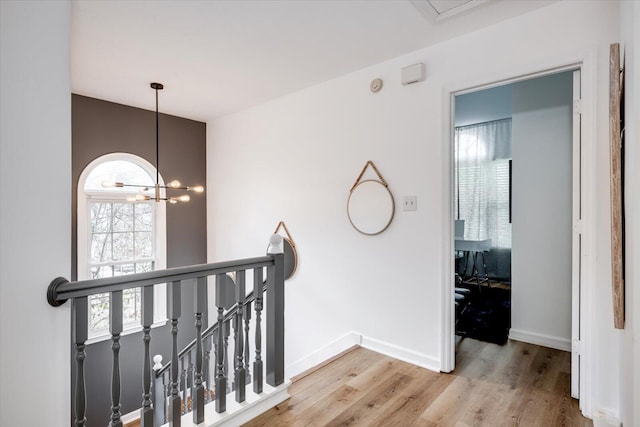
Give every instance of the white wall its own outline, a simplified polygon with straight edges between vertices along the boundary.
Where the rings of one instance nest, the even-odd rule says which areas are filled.
[[[513,85],[512,147],[513,163],[512,175],[513,183],[512,264],[512,336],[570,350],[571,330],[572,249],[572,153],[573,79],[571,71],[559,74],[520,82]]]
[[[69,382],[69,337],[70,313],[67,307],[51,308],[46,301],[46,290],[50,281],[57,276],[69,276],[70,269],[71,203],[70,178],[71,167],[70,118],[70,64],[69,45],[70,1],[34,2],[0,1],[0,199],[0,370],[0,426],[69,426],[70,399]]]
[[[640,239],[640,170],[640,120],[638,120],[638,101],[640,97],[640,8],[639,2],[622,2],[620,10],[621,32],[620,31],[621,49],[625,57],[626,74],[625,87],[626,100],[625,105],[626,122],[625,143],[625,202],[626,267],[625,272],[626,302],[626,318],[623,340],[623,349],[620,355],[620,365],[624,373],[621,379],[622,420],[624,426],[640,424],[640,340],[640,315],[637,311],[640,306],[640,253],[637,246]]]
[[[443,272],[452,256],[442,251],[450,222],[448,171],[449,146],[446,142],[449,111],[449,92],[585,60],[586,94],[592,97],[589,136],[598,149],[594,159],[597,203],[605,206],[608,200],[607,109],[608,73],[608,44],[617,37],[618,10],[616,2],[564,1],[453,40],[335,79],[259,106],[208,123],[208,196],[209,257],[217,260],[249,256],[264,252],[266,238],[280,220],[285,220],[296,242],[300,258],[299,271],[286,285],[287,365],[305,356],[351,330],[414,352],[427,365],[441,362],[441,289],[450,279]],[[619,408],[619,375],[609,368],[618,362],[618,342],[610,321],[611,296],[608,251],[609,226],[606,208],[596,211],[598,253],[592,255],[598,289],[593,295],[594,305],[583,308],[592,314],[594,325],[594,363],[589,372],[594,384],[593,407]],[[389,230],[376,237],[363,236],[349,226],[345,206],[349,189],[368,159],[375,161],[398,202],[406,195],[418,195],[418,212],[397,211]],[[418,62],[426,64],[426,81],[408,86],[400,86],[400,68]],[[377,76],[386,82],[381,92],[371,95],[367,84]]]

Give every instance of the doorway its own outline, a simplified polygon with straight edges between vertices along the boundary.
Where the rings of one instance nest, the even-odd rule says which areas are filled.
[[[581,214],[581,156],[579,99],[580,95],[580,70],[568,69],[473,90],[454,92],[453,153],[452,195],[453,203],[455,302],[453,331],[460,337],[503,344],[510,339],[572,352],[572,395],[579,397],[579,354],[572,350],[572,343],[580,338],[579,310],[581,245],[577,224]]]

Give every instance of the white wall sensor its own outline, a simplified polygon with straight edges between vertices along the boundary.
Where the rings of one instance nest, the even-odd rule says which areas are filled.
[[[402,85],[406,85],[422,81],[425,79],[425,67],[423,63],[418,63],[413,65],[405,67],[401,69],[401,81]]]

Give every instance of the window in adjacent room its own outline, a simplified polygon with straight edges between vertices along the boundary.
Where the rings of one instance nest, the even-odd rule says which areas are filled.
[[[455,190],[456,218],[465,220],[464,235],[466,239],[477,240],[491,239],[493,248],[511,249],[510,187],[511,119],[504,119],[480,124],[456,127],[455,132],[455,155],[456,163]]]

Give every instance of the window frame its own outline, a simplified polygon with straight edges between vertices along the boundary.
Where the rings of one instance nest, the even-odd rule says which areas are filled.
[[[91,223],[90,216],[90,199],[117,202],[124,201],[126,196],[120,193],[105,191],[85,191],[86,180],[94,169],[105,162],[118,161],[126,161],[142,168],[153,179],[156,174],[155,166],[139,156],[128,153],[111,153],[96,158],[85,167],[78,180],[77,199],[77,280],[89,279],[89,271],[90,239],[91,233],[89,229]],[[153,208],[155,264],[155,270],[166,269],[166,204],[153,202]],[[152,327],[162,326],[167,323],[166,310],[166,284],[159,284],[154,286],[154,322]],[[106,340],[112,337],[107,330],[89,331],[88,344]],[[122,335],[138,332],[142,330],[142,325],[130,325],[123,329]],[[164,185],[163,178],[159,176],[159,185]]]
[[[465,220],[464,237],[475,239],[491,239],[491,249],[512,250],[511,194],[511,169],[512,117],[507,118],[457,126],[453,129],[454,191],[453,201],[455,208],[455,218]],[[470,216],[467,208],[463,214],[460,209],[462,203],[474,213]],[[491,219],[495,218],[495,224]]]

